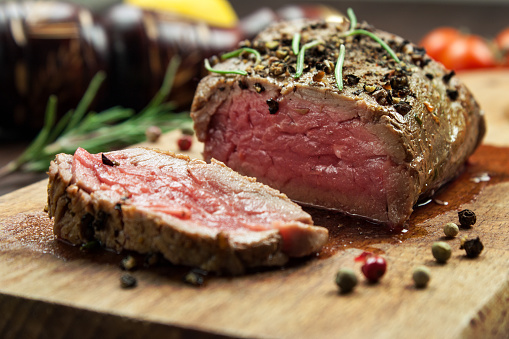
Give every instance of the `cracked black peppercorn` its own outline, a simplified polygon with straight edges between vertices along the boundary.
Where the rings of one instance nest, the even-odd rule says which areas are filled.
[[[412,109],[412,107],[409,103],[405,102],[401,102],[393,105],[396,111],[400,114],[404,116],[405,115]]]
[[[479,256],[483,250],[484,246],[481,241],[479,237],[476,237],[478,238],[467,240],[462,240],[462,245],[461,243],[460,249],[464,249],[466,252],[467,257],[471,258],[475,258]]]
[[[448,97],[453,101],[457,100],[457,97],[458,99],[459,94],[457,90],[453,90],[447,89],[446,92]]]
[[[245,90],[243,89],[247,89],[248,87],[248,86],[244,81],[240,80],[239,79],[238,84],[239,88]]]
[[[464,228],[469,228],[475,224],[476,222],[476,216],[474,212],[468,209],[466,209],[459,212],[458,213],[459,221],[460,225]]]
[[[272,99],[270,99],[265,102],[267,103],[269,108],[269,112],[270,114],[274,114],[278,112],[279,108],[279,104],[276,100]]]
[[[449,83],[450,79],[455,75],[455,71],[453,71],[455,70],[451,71],[443,76],[442,79],[446,84]]]
[[[254,86],[255,90],[257,93],[261,93],[261,92],[265,91],[265,88],[259,83],[255,83]]]
[[[101,153],[102,162],[104,165],[111,166],[119,166],[120,164],[116,161],[110,159],[105,156],[104,153]]]
[[[123,274],[120,279],[120,284],[123,289],[133,288],[137,286],[137,282],[136,278],[129,274]]]

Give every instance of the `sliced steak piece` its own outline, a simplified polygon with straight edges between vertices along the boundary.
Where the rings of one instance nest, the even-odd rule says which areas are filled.
[[[394,226],[401,226],[409,218],[417,199],[432,195],[437,189],[457,175],[467,158],[479,144],[484,133],[484,115],[470,93],[454,74],[429,58],[423,50],[397,36],[377,30],[366,24],[358,27],[372,32],[391,46],[402,61],[397,63],[376,41],[365,35],[342,37],[350,23],[296,21],[276,24],[247,44],[261,53],[261,62],[256,65],[252,54],[244,54],[213,65],[216,70],[244,69],[249,75],[224,75],[213,73],[201,80],[196,92],[191,112],[198,138],[205,143],[204,154],[205,160],[217,159],[238,172],[253,177],[285,193],[295,201],[337,210]],[[303,75],[295,79],[296,59],[290,46],[295,32],[302,35],[301,45],[318,39],[324,43],[306,50]],[[344,89],[339,91],[333,70],[342,43],[346,47],[343,75]]]
[[[91,154],[79,148],[74,155],[59,154],[51,164],[49,171],[48,200],[49,214],[54,220],[54,232],[59,238],[67,240],[74,244],[83,244],[95,239],[106,247],[119,251],[126,249],[144,253],[161,253],[172,263],[199,267],[206,270],[234,274],[243,273],[248,267],[281,265],[287,262],[288,258],[305,256],[319,250],[329,237],[327,229],[313,225],[311,217],[283,194],[251,178],[243,177],[216,160],[210,164],[181,155],[143,148],[135,148],[102,154]]]

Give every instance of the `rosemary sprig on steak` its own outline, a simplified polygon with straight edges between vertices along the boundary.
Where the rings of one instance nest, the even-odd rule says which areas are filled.
[[[297,59],[297,70],[294,76],[295,78],[299,78],[302,74],[304,69],[304,58],[306,50],[317,46],[318,45],[323,43],[323,41],[317,40],[310,42],[302,46],[298,54]]]
[[[20,156],[0,169],[0,176],[20,170],[27,171],[46,171],[55,154],[62,153],[73,153],[79,146],[96,153],[121,148],[146,140],[145,132],[148,127],[156,125],[164,132],[180,128],[188,128],[192,125],[188,113],[175,114],[173,104],[165,101],[172,88],[173,81],[180,62],[173,58],[169,65],[161,87],[149,104],[137,114],[133,109],[121,107],[114,107],[98,113],[90,111],[88,109],[105,79],[105,74],[101,71],[93,78],[87,90],[75,110],[71,110],[64,115],[60,121],[56,122],[57,96],[51,96],[48,101],[45,118],[45,124],[38,135]]]
[[[345,48],[344,44],[341,44],[340,49],[340,50],[337,62],[335,66],[335,74],[336,82],[337,86],[340,91],[343,90],[343,79],[342,72],[344,60],[345,52]]]

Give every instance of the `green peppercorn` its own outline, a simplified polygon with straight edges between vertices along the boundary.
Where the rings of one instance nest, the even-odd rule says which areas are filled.
[[[452,252],[451,248],[447,243],[443,242],[435,242],[432,246],[432,253],[437,262],[442,263],[446,263],[447,261],[451,256]]]
[[[416,288],[425,288],[427,285],[430,279],[430,271],[427,267],[423,266],[419,266],[414,269],[412,277]]]
[[[458,211],[458,216],[460,225],[464,228],[469,228],[473,226],[476,222],[476,216],[474,212],[468,209],[466,209],[459,212]]]
[[[337,272],[335,281],[339,288],[341,293],[348,293],[352,291],[357,284],[358,280],[355,273],[352,269],[348,268],[342,268]]]
[[[459,232],[459,228],[457,224],[450,222],[445,225],[443,230],[445,235],[448,237],[455,237]]]

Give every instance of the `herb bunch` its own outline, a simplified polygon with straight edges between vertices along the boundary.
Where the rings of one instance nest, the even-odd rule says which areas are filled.
[[[51,96],[48,101],[46,109],[44,126],[36,137],[20,156],[0,169],[0,176],[17,171],[44,171],[48,169],[50,161],[59,153],[73,153],[79,146],[92,153],[97,153],[130,145],[146,140],[145,132],[147,128],[154,125],[160,127],[163,132],[167,132],[171,130],[189,128],[193,125],[188,113],[174,113],[174,104],[165,101],[171,90],[180,61],[176,56],[170,61],[161,87],[146,107],[136,114],[133,109],[117,106],[98,113],[88,110],[106,76],[103,72],[98,72],[94,77],[85,93],[75,109],[69,111],[56,123],[57,96]]]

